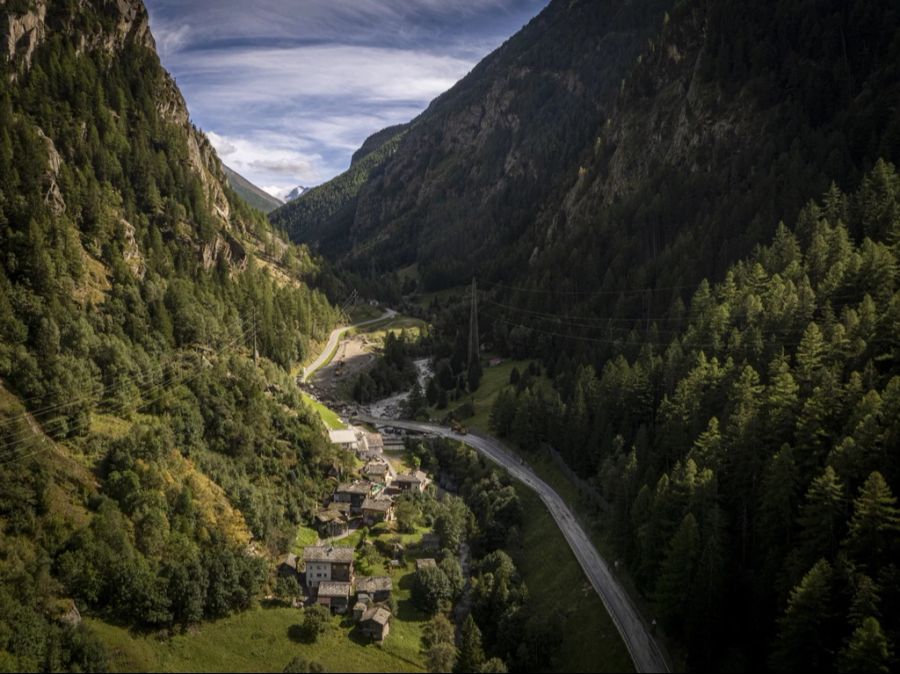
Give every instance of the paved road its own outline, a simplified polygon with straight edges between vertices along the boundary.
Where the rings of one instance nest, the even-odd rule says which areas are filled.
[[[505,468],[509,473],[535,491],[545,504],[571,547],[583,570],[611,616],[630,654],[637,672],[670,672],[669,667],[659,647],[634,605],[573,515],[561,497],[526,464],[517,456],[508,451],[496,439],[472,433],[462,435],[442,426],[427,423],[391,420],[360,416],[360,421],[435,434],[464,442]]]
[[[323,350],[314,362],[308,366],[304,367],[301,381],[306,382],[311,375],[322,366],[335,349],[341,336],[347,331],[353,328],[363,327],[396,316],[397,312],[392,309],[387,309],[384,314],[377,318],[334,329],[330,334],[329,338]]]

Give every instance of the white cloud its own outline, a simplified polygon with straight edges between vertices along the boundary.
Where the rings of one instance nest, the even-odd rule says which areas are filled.
[[[176,77],[196,124],[207,130],[211,141],[226,164],[271,193],[284,194],[297,185],[316,185],[347,169],[350,156],[367,136],[387,126],[411,120],[435,98],[464,76],[477,61],[537,11],[546,0],[309,0],[299,3],[282,0],[254,0],[251,8],[242,0],[146,0],[161,57]]]
[[[225,158],[233,154],[237,151],[237,147],[231,142],[224,137],[212,131],[205,133],[221,158]]]

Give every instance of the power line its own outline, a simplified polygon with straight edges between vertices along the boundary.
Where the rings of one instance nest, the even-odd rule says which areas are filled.
[[[142,398],[152,393],[154,397],[137,406],[134,410],[140,410],[155,402],[168,390],[169,386],[176,381],[180,383],[190,380],[194,375],[186,376],[179,378],[179,372],[172,372],[161,381],[155,384],[145,391],[141,392]],[[243,330],[240,335],[219,349],[216,353],[220,354],[238,344],[246,336],[247,332]],[[9,450],[31,441],[34,438],[26,437],[7,444],[2,448],[5,450]],[[6,419],[5,423],[11,423],[18,420],[27,420],[28,416],[35,418],[33,414],[26,411],[12,418]],[[86,396],[71,402],[72,405],[92,399],[92,396]],[[120,408],[124,411],[126,404],[120,402]],[[125,382],[121,386],[112,388],[122,388],[130,382]],[[4,465],[10,461],[0,461],[0,465]]]
[[[14,417],[8,417],[0,421],[0,428],[29,416],[36,419],[41,418],[52,412],[74,406],[87,401],[93,400],[95,396],[90,393],[82,396],[34,410],[28,410]],[[99,394],[101,399],[119,391],[132,384],[138,385],[148,382],[157,373],[146,371],[139,374],[122,378],[104,388]],[[248,330],[242,329],[240,334],[222,349],[230,348],[249,334]],[[159,376],[163,376],[163,369],[172,364],[174,358],[168,363],[160,366]]]

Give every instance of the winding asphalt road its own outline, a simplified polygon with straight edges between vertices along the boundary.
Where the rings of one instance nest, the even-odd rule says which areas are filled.
[[[306,382],[310,376],[320,368],[334,351],[336,348],[340,339],[345,332],[353,328],[363,327],[396,316],[397,312],[392,309],[387,309],[384,314],[379,317],[350,325],[337,328],[332,331],[326,344],[322,351],[315,361],[308,366],[303,368],[303,373],[301,379],[302,382]]]
[[[569,544],[589,581],[601,599],[618,630],[630,654],[636,670],[640,672],[670,672],[668,664],[658,645],[632,602],[569,509],[561,497],[528,466],[493,438],[473,433],[463,435],[445,427],[434,424],[359,416],[360,421],[381,425],[434,434],[464,442],[506,469],[513,476],[535,491],[547,507]]]

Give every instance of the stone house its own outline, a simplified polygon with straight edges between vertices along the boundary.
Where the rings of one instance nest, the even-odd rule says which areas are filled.
[[[328,606],[333,613],[345,613],[349,605],[349,599],[352,587],[351,582],[324,581],[320,583],[316,598],[316,603]]]
[[[378,603],[386,601],[390,598],[393,589],[392,580],[389,576],[376,576],[372,577],[360,577],[355,580],[355,587],[358,601],[365,603]]]
[[[364,522],[368,527],[380,522],[391,521],[394,519],[394,504],[392,499],[384,497],[378,498],[366,498],[361,507],[361,512]]]
[[[416,470],[406,474],[397,475],[392,481],[391,486],[402,491],[424,492],[426,488],[431,482],[426,473],[420,470]]]
[[[308,588],[314,589],[324,582],[336,581],[350,583],[353,578],[354,548],[350,547],[336,547],[328,544],[327,546],[309,546],[304,549],[304,559],[306,570],[306,584]]]
[[[391,613],[384,607],[377,606],[368,609],[363,613],[359,625],[363,634],[376,641],[382,642],[388,636],[390,629]]]

